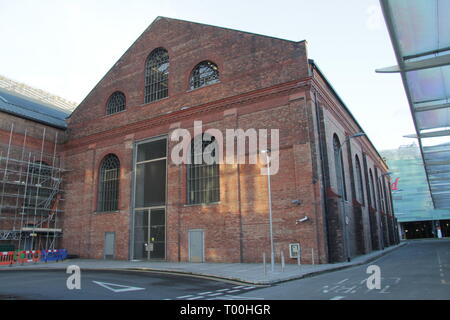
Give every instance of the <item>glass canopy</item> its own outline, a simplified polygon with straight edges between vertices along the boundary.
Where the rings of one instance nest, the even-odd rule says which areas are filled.
[[[381,69],[376,71],[382,73],[393,73],[397,72],[401,74],[414,122],[431,194],[435,208],[444,209],[450,209],[450,44],[450,0],[380,0],[385,18],[397,59],[398,66]]]

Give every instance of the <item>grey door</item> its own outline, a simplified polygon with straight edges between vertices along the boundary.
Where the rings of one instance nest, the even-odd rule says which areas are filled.
[[[204,261],[204,234],[203,230],[190,230],[189,233],[189,260],[190,262],[199,263],[203,263]]]
[[[104,255],[105,259],[114,259],[115,243],[115,233],[113,232],[107,232],[106,231],[105,236]]]

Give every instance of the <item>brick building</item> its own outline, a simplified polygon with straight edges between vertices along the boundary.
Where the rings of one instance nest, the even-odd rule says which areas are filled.
[[[270,254],[268,177],[259,173],[264,164],[176,164],[170,159],[176,143],[169,138],[176,129],[188,129],[195,142],[194,121],[203,121],[203,130],[216,129],[225,134],[227,129],[279,129],[279,148],[271,151],[279,154],[279,172],[270,177],[273,218],[273,236],[277,257],[282,250],[289,263],[296,261],[289,257],[290,244],[300,244],[303,263],[340,261],[397,243],[386,165],[361,128],[313,60],[308,58],[306,41],[296,42],[190,22],[160,17],[142,34],[88,95],[67,120],[66,140],[61,145],[60,155],[69,171],[65,175],[65,194],[62,245],[72,253],[88,258],[145,259],[159,259],[171,261],[218,262],[261,262],[263,253]]]
[[[37,248],[52,248],[57,247],[62,233],[61,221],[56,217],[63,212],[62,182],[63,166],[60,156],[63,144],[66,140],[66,133],[67,125],[65,120],[77,105],[41,90],[14,81],[4,77],[0,76],[0,251],[11,251],[18,248],[26,249]]]

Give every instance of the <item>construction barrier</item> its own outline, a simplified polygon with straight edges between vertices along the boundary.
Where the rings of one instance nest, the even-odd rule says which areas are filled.
[[[0,265],[9,265],[20,264],[33,263],[53,261],[59,262],[60,261],[64,261],[68,256],[68,251],[65,249],[58,249],[56,250],[32,250],[16,251],[0,252]]]
[[[41,261],[45,262],[52,261],[62,261],[66,259],[67,259],[68,253],[66,249],[57,249],[55,250],[43,250],[41,254]]]
[[[9,251],[11,252],[0,252],[0,265],[11,265],[15,263],[16,262],[15,258],[15,252]]]
[[[26,263],[36,263],[40,261],[41,253],[41,251],[39,250],[28,250],[26,251],[19,251],[17,255],[17,263],[23,264]]]

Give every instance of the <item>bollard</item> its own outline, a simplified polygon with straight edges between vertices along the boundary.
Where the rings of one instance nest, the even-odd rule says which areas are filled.
[[[297,253],[297,262],[299,267],[301,267],[301,260],[300,256],[301,254],[299,250]]]
[[[282,250],[281,252],[281,271],[284,272],[285,266],[284,252]]]
[[[263,262],[264,272],[264,276],[267,276],[266,263],[266,255],[264,251],[263,256]]]
[[[314,256],[314,250],[312,247],[311,251],[312,249],[312,265],[315,265],[315,262],[314,259],[315,261]]]

